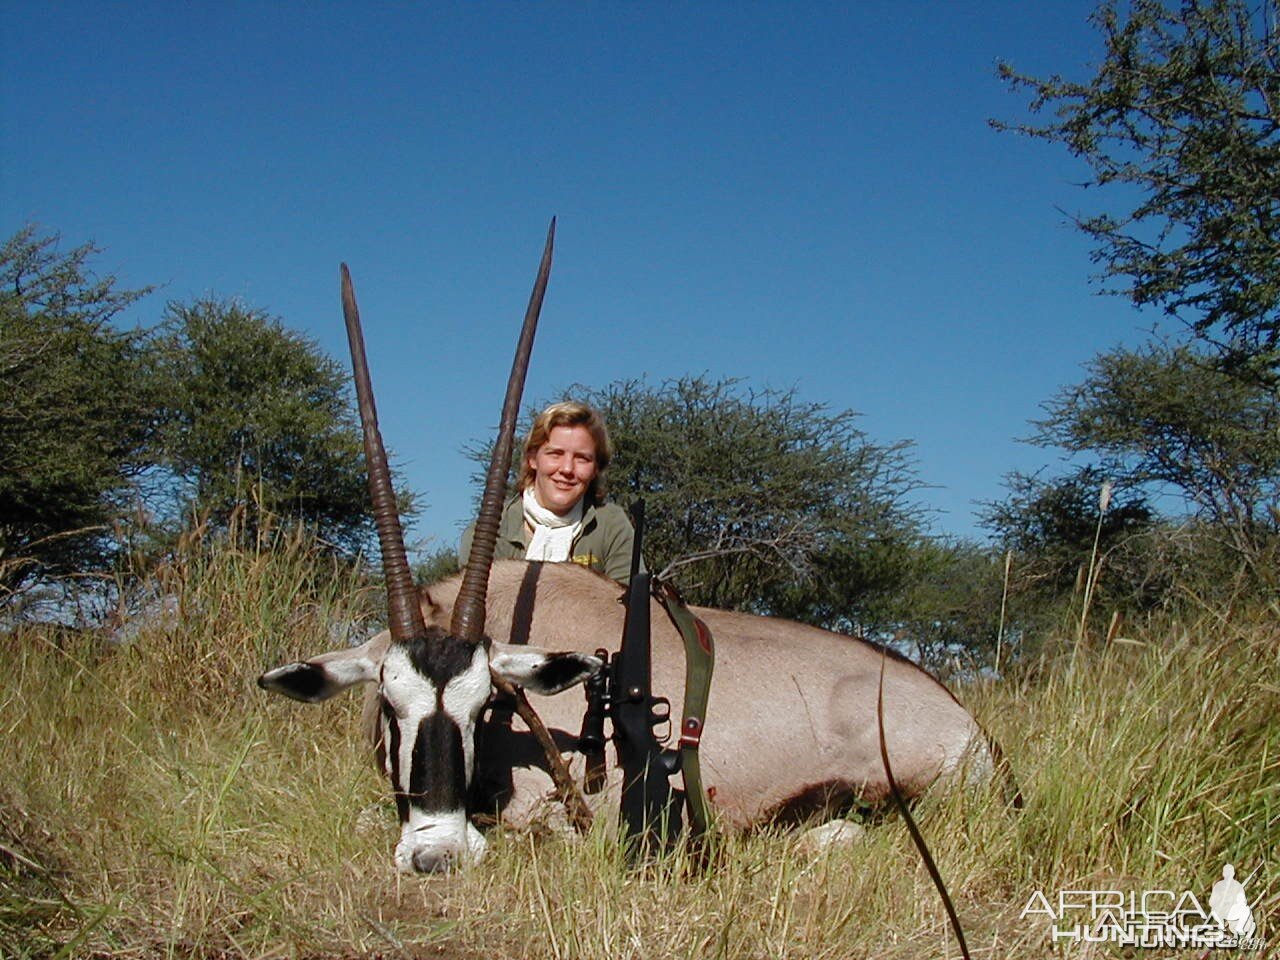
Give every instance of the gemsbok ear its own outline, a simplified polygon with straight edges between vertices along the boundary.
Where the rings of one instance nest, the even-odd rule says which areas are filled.
[[[603,665],[598,657],[576,652],[562,652],[550,653],[535,647],[506,645],[494,643],[489,666],[495,674],[513,684],[542,695],[557,694],[576,685],[599,672]]]
[[[263,689],[284,695],[299,701],[315,703],[321,702],[357,684],[377,681],[382,660],[388,646],[386,638],[380,637],[353,648],[323,654],[306,661],[301,661],[274,668],[259,676],[258,685]]]

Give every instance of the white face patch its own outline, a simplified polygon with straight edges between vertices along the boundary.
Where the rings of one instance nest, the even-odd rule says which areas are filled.
[[[466,782],[470,785],[474,768],[475,726],[477,718],[487,702],[492,691],[487,651],[478,643],[468,669],[451,680],[447,684],[442,698],[445,712],[457,724],[461,734],[465,762]]]
[[[402,649],[393,646],[388,652],[383,663],[380,691],[395,715],[391,721],[399,726],[398,750],[394,765],[389,754],[387,771],[390,776],[395,769],[400,780],[392,785],[402,793],[409,793],[413,751],[421,722],[435,713],[437,700],[435,685],[418,671]],[[389,737],[383,741],[389,745],[396,740]],[[389,734],[390,730],[384,730],[384,737]]]

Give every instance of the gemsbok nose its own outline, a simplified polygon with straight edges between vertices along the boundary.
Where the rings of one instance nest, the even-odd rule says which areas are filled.
[[[420,849],[413,854],[412,865],[415,871],[421,873],[446,873],[453,869],[456,863],[456,856],[451,852],[443,852]]]

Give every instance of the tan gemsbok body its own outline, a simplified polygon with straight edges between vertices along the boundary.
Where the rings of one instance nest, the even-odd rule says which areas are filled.
[[[578,565],[492,561],[525,368],[550,263],[554,220],[515,361],[466,572],[418,594],[409,573],[363,354],[358,317],[344,267],[344,297],[388,592],[390,630],[365,644],[269,670],[258,681],[264,688],[313,703],[356,685],[371,684],[375,738],[396,798],[402,829],[394,860],[401,870],[435,871],[481,856],[486,842],[473,821],[497,815],[509,823],[524,824],[547,813],[553,758],[509,710],[488,711],[495,688],[521,696],[528,689],[558,748],[580,781],[583,761],[574,751],[584,708],[583,696],[563,693],[601,668],[592,652],[601,646],[616,652],[622,632],[621,586]],[[854,801],[880,803],[888,789],[878,749],[876,707],[882,648],[864,641],[790,622],[724,611],[696,610],[715,635],[717,659],[701,750],[704,782],[722,822],[736,826],[838,813]],[[980,727],[942,685],[907,660],[890,656],[884,678],[884,724],[893,774],[908,797],[941,780],[986,776],[992,768],[990,749]],[[653,692],[679,706],[683,693],[684,649],[660,606],[653,605]],[[617,772],[592,804],[617,809]]]
[[[798,821],[842,812],[855,800],[875,805],[888,800],[888,787],[879,753],[876,708],[882,654],[878,645],[790,621],[694,607],[715,637],[717,659],[701,752],[703,777],[718,816],[728,825],[745,827],[775,820]],[[499,643],[578,651],[617,650],[623,629],[622,587],[579,565],[497,561],[490,577],[486,633]],[[891,653],[885,665],[884,711],[887,743],[896,780],[909,797],[918,795],[941,774],[964,772],[967,777],[984,777],[992,767],[984,733],[946,688],[913,664]],[[556,811],[545,757],[517,718],[511,727],[483,728],[474,800],[480,813],[502,804],[504,819],[518,826]],[[685,665],[682,641],[661,606],[651,604],[654,693],[682,703]],[[585,706],[582,695],[533,696],[531,700],[582,780],[584,760],[575,748]],[[448,624],[459,581],[455,577],[422,591],[427,623]],[[616,811],[620,784],[615,770],[606,793],[591,799],[592,806]],[[385,634],[371,640],[364,655],[374,657],[389,641]]]

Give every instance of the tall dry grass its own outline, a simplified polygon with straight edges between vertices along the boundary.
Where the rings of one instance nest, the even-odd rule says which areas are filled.
[[[890,816],[853,847],[813,855],[794,834],[769,832],[726,838],[707,870],[680,854],[641,872],[628,871],[604,829],[581,841],[496,833],[486,862],[451,877],[398,877],[389,860],[397,831],[393,804],[358,743],[356,697],[313,708],[265,696],[252,683],[262,668],[333,646],[330,624],[362,616],[370,599],[356,580],[328,567],[310,544],[301,539],[249,549],[203,547],[160,575],[156,590],[176,597],[176,612],[144,626],[126,647],[55,629],[27,627],[5,638],[0,653],[0,956],[243,957],[679,957],[957,957],[940,904],[900,822]],[[1150,624],[1138,635],[1038,663],[957,692],[1004,746],[1027,802],[1022,812],[1008,810],[997,788],[928,797],[916,813],[955,899],[975,957],[1050,956],[1045,924],[1019,915],[1032,891],[1087,887],[1190,889],[1205,897],[1226,861],[1247,877],[1261,936],[1280,944],[1280,611],[1273,606],[1244,619],[1205,612],[1194,620]]]

